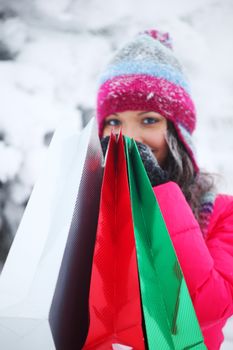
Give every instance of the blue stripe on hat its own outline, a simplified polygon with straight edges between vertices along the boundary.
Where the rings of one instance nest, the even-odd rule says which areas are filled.
[[[124,75],[137,74],[144,74],[156,77],[165,79],[170,82],[176,85],[180,86],[190,94],[190,88],[188,83],[184,77],[184,75],[180,73],[176,70],[170,66],[163,64],[154,63],[149,61],[145,62],[145,61],[138,60],[136,61],[127,61],[119,63],[116,65],[109,65],[106,71],[102,75],[100,79],[100,85],[104,84],[108,80],[118,76]]]

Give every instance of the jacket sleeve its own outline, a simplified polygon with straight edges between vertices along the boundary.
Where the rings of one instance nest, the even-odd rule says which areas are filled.
[[[154,192],[162,212],[182,269],[200,324],[204,328],[221,322],[228,318],[233,312],[233,200],[228,200],[230,196],[221,202],[216,200],[210,226],[207,240],[205,242],[198,223],[193,214],[191,209],[178,185],[172,182],[170,182],[154,188]]]

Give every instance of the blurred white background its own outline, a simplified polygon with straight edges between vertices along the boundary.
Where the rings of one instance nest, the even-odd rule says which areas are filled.
[[[4,261],[31,191],[40,171],[51,137],[57,125],[65,119],[79,119],[81,128],[94,113],[98,75],[111,55],[113,51],[138,32],[150,28],[155,28],[170,32],[173,38],[174,50],[185,67],[191,82],[192,92],[198,110],[198,126],[195,136],[199,162],[202,168],[219,174],[219,191],[233,194],[233,183],[232,179],[233,165],[232,157],[233,147],[233,71],[232,67],[233,47],[233,0],[197,0],[193,1],[181,0],[144,0],[107,0],[0,0],[0,94],[1,98],[0,121],[0,261]],[[226,329],[227,337],[222,349],[233,349],[233,325],[229,323]]]

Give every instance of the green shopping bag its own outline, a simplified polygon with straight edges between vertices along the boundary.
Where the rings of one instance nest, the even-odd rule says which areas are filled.
[[[145,322],[146,336],[148,344],[149,350],[178,350],[191,349],[200,350],[206,349],[198,322],[186,284],[175,252],[163,218],[137,148],[135,141],[125,137],[125,148],[127,163],[134,228],[138,264],[142,306]]]

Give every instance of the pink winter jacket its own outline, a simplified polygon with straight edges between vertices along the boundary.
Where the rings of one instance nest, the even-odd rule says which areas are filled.
[[[218,350],[223,340],[222,329],[227,320],[233,313],[233,196],[219,195],[215,200],[213,213],[209,224],[207,237],[205,241],[199,226],[185,198],[178,185],[171,182],[155,187],[154,191],[162,212],[182,269],[194,306],[203,333],[205,344],[209,350]]]

